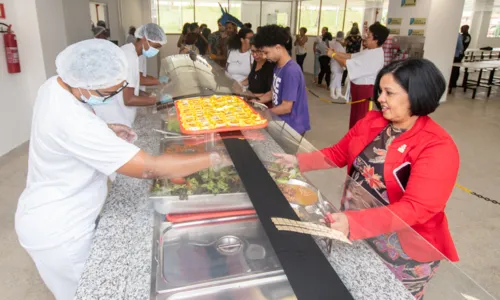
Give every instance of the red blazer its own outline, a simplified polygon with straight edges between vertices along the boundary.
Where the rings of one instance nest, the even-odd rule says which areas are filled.
[[[415,261],[425,262],[447,258],[452,261],[458,261],[458,255],[450,234],[444,209],[454,187],[459,167],[459,156],[457,148],[449,134],[429,117],[420,117],[412,128],[395,139],[388,149],[384,166],[384,178],[390,204],[386,206],[356,211],[345,211],[350,223],[350,239],[355,240],[377,236],[384,233],[397,232],[404,251]],[[349,175],[354,160],[374,139],[389,124],[379,111],[372,111],[355,125],[338,143],[317,153],[298,154],[300,171],[307,171],[326,167],[325,158],[318,159],[318,154],[322,154],[332,161],[337,167],[347,166]],[[411,172],[405,191],[401,189],[392,171],[406,162],[411,163]]]

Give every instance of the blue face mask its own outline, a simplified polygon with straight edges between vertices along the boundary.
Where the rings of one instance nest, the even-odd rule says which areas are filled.
[[[149,48],[146,50],[145,50],[143,45],[143,50],[142,52],[145,57],[150,58],[155,56],[159,53],[159,49],[157,49],[151,46],[147,40],[146,41],[148,44]]]
[[[90,95],[90,91],[89,91],[90,97],[88,98],[84,96],[80,89],[79,90],[81,94],[80,99],[87,104],[91,106],[106,104],[106,102],[104,102],[104,97],[95,96],[91,94]]]

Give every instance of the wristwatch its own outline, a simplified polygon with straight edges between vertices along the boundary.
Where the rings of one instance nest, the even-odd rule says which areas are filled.
[[[336,52],[332,52],[334,53],[331,55],[331,59],[332,57],[333,59],[336,54]]]

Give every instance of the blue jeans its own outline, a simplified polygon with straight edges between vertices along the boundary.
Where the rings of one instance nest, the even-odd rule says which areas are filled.
[[[319,60],[320,54],[316,53],[314,55],[314,76],[317,78],[320,72],[320,64]]]

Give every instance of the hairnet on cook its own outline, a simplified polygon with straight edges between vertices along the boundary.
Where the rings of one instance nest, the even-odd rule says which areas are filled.
[[[128,71],[128,65],[126,57],[122,49],[109,41],[101,39],[89,39],[71,45],[58,54],[56,61],[57,73],[63,81],[72,87],[77,88],[82,88],[90,90],[109,88],[118,84],[126,79]]]
[[[96,37],[101,34],[105,32],[106,32],[106,28],[100,26],[96,26],[92,29],[94,36],[95,37]]]
[[[136,38],[141,38],[145,37],[148,41],[156,43],[163,45],[167,43],[167,38],[165,34],[163,29],[158,25],[153,23],[150,23],[140,26],[135,33]]]

